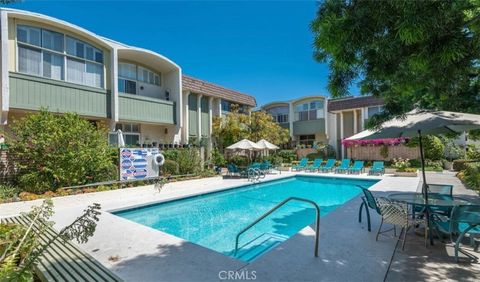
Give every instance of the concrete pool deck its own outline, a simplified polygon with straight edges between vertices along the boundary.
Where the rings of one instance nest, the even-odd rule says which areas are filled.
[[[154,189],[152,185],[148,186],[54,198],[56,214],[53,218],[58,229],[74,220],[86,206],[95,202],[101,204],[103,211],[95,234],[87,243],[79,246],[126,281],[221,281],[229,271],[235,271],[245,278],[253,276],[259,281],[383,281],[389,269],[396,245],[396,239],[382,238],[376,243],[375,232],[366,231],[366,223],[359,224],[357,220],[360,197],[356,197],[321,219],[319,258],[313,257],[314,232],[311,226],[304,227],[299,233],[251,263],[247,263],[234,259],[160,231],[129,221],[106,212],[136,206],[241,186],[249,183],[244,179],[223,179],[219,177],[169,183],[159,192]],[[359,178],[373,178],[382,180],[369,188],[375,193],[380,194],[401,191],[416,191],[419,179],[415,177],[370,177],[363,175]],[[0,205],[0,217],[12,216],[42,202],[36,201],[12,203]],[[266,180],[278,179],[304,173],[282,172],[282,175],[268,175]],[[372,229],[375,230],[379,222],[379,217],[372,214]]]

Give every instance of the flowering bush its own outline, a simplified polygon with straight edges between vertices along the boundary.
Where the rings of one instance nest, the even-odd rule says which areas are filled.
[[[407,138],[385,138],[383,139],[363,140],[342,140],[342,144],[347,147],[353,146],[355,145],[366,146],[371,145],[375,146],[386,145],[391,145],[395,146],[406,142]]]
[[[409,169],[411,164],[410,163],[409,159],[398,158],[394,158],[393,160],[392,158],[392,167],[397,168],[395,169],[399,172],[405,172]]]

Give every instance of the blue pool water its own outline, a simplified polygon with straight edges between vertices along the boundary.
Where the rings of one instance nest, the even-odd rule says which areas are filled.
[[[251,261],[295,234],[306,226],[315,221],[315,210],[312,206],[302,202],[290,202],[260,222],[240,237],[239,251],[234,255],[236,234],[284,199],[294,196],[314,200],[320,207],[322,217],[359,194],[361,190],[356,185],[369,187],[378,181],[374,180],[363,180],[340,178],[296,176],[290,178],[251,185],[220,192],[213,193],[116,212],[113,214],[176,236],[191,242],[227,255],[246,261]]]

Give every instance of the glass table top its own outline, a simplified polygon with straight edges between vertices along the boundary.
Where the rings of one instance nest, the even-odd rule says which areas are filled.
[[[434,193],[429,193],[428,202],[428,206],[448,206],[467,205],[472,204],[468,201],[454,196],[445,195]],[[403,202],[414,205],[425,205],[424,195],[421,193],[411,192],[406,193],[395,193],[388,196],[389,199],[395,201]]]

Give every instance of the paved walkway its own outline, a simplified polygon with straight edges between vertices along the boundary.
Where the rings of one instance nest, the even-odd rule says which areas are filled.
[[[434,246],[425,247],[423,238],[409,232],[405,251],[401,251],[401,245],[397,246],[388,275],[386,277],[386,281],[479,281],[480,277],[480,263],[467,260],[464,255],[461,263],[455,263],[452,245],[444,244],[437,241]],[[437,173],[427,173],[427,183],[442,183],[454,185],[454,194],[469,198],[473,200],[479,201],[477,192],[467,189],[455,175],[454,173],[446,172],[441,174]],[[466,248],[470,254],[480,259],[480,253],[473,252],[470,248]]]
[[[309,225],[296,235],[250,264],[231,258],[165,233],[146,227],[116,216],[108,212],[103,212],[95,234],[88,242],[80,247],[127,281],[220,281],[219,274],[223,271],[235,271],[246,274],[254,270],[257,281],[383,281],[389,268],[396,245],[395,241],[387,238],[375,242],[375,232],[366,232],[366,224],[357,223],[358,208],[360,204],[360,198],[356,197],[341,207],[323,217],[321,222],[320,245],[320,258],[313,258],[314,231]],[[219,177],[170,183],[160,193],[150,186],[54,198],[56,228],[61,228],[78,216],[87,205],[96,202],[101,204],[104,211],[110,211],[152,203],[166,201],[187,196],[231,188],[247,184],[245,179],[231,179],[225,180]],[[393,177],[380,177],[381,181],[370,188],[378,194],[402,191],[414,191],[418,186],[419,178]],[[39,205],[40,201],[0,204],[0,217],[15,215],[35,204]],[[294,175],[294,173],[282,173],[282,175],[268,175],[267,181]],[[405,264],[397,254],[393,258],[395,266]],[[372,215],[372,227],[376,228],[379,223],[379,217]],[[389,280],[403,279],[389,274]],[[397,272],[396,268],[392,267],[390,273]],[[399,273],[404,271],[397,267]]]

